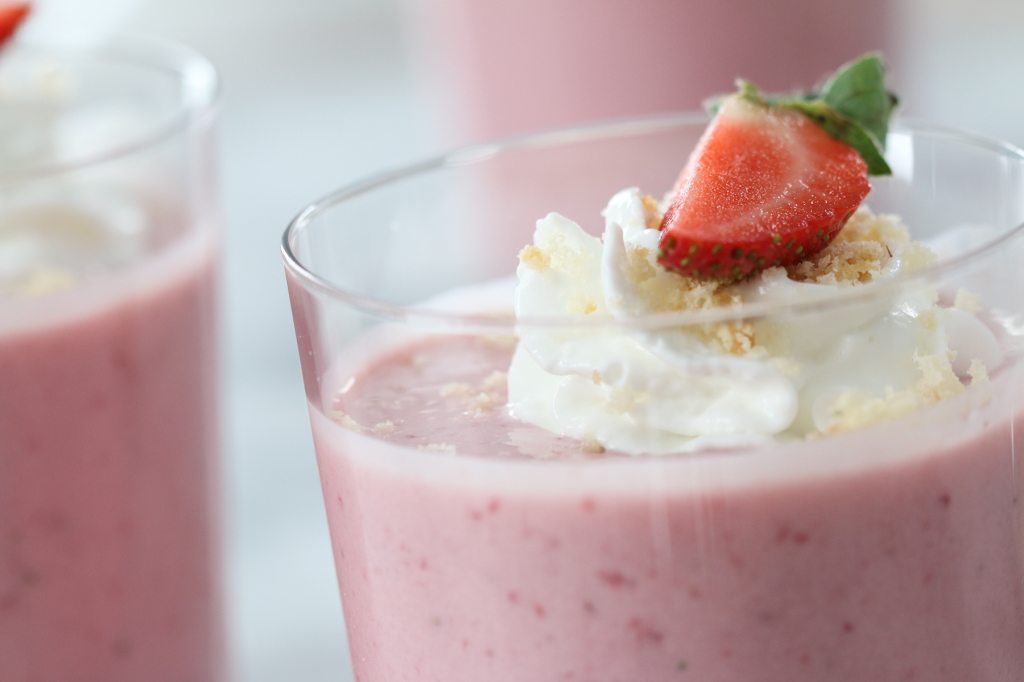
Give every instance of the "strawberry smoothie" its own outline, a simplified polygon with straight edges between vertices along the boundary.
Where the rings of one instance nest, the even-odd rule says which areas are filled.
[[[38,299],[0,299],[0,676],[6,682],[65,680],[79,682],[178,681],[211,682],[219,678],[219,607],[214,555],[213,469],[217,444],[215,391],[214,250],[207,236],[194,235],[169,249],[120,271]]]
[[[179,47],[115,42],[107,49],[63,54],[6,47],[0,55],[0,119],[17,134],[0,147],[0,681],[15,682],[215,682],[223,679],[216,521],[217,402],[216,283],[218,245],[215,228],[216,203],[211,140],[216,79],[209,63]],[[13,30],[0,10],[0,44]]]
[[[988,384],[899,420],[822,440],[703,455],[631,458],[608,452],[598,459],[586,446],[512,420],[494,406],[505,402],[500,372],[509,365],[511,346],[467,337],[448,337],[398,349],[368,365],[330,403],[329,415],[311,405],[314,432],[357,679],[363,682],[435,681],[737,682],[764,680],[852,682],[899,680],[1013,682],[1024,678],[1024,518],[1019,501],[1024,485],[1015,454],[1024,420],[1019,410],[1020,370],[1006,370]]]
[[[573,219],[536,201],[555,191],[580,198],[597,168],[631,177],[679,149],[670,145],[628,162],[623,147],[661,134],[665,120],[576,130],[474,149],[339,192],[302,212],[286,233],[285,255],[312,425],[357,680],[361,682],[904,682],[1018,682],[1024,678],[1024,479],[1020,472],[1024,328],[1020,292],[1022,151],[924,127],[888,128],[897,99],[887,88],[881,55],[867,54],[843,65],[815,91],[772,95],[741,79],[736,93],[710,100],[711,122],[678,122],[690,155],[671,190],[659,198],[629,184]],[[504,186],[505,201],[535,211],[532,236],[523,241],[513,279],[496,209],[479,222],[449,210],[465,203],[467,182],[500,170],[505,155],[533,181]],[[550,163],[552,147],[579,168],[563,174]],[[463,243],[472,248],[458,276],[449,271]]]

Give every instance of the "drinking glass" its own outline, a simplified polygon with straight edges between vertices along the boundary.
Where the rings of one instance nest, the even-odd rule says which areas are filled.
[[[11,46],[0,57],[0,358],[0,678],[6,682],[212,682],[223,679],[216,479],[218,448],[216,313],[219,223],[215,136],[217,77],[209,62],[186,48],[154,41],[124,39],[90,51]]]
[[[687,115],[601,124],[475,146],[349,185],[306,207],[287,229],[282,250],[355,677],[362,682],[441,679],[445,682],[680,682],[926,680],[930,682],[1009,682],[1024,678],[1024,548],[1021,458],[1024,315],[1024,153],[1009,145],[921,123],[898,122],[887,138],[892,177],[875,178],[867,202],[876,212],[900,214],[916,239],[930,243],[943,257],[933,266],[861,286],[836,288],[823,298],[611,319],[513,317],[516,252],[530,242],[536,219],[559,210],[596,236],[604,225],[599,212],[614,191],[635,185],[655,194],[671,186],[707,122],[701,115]],[[613,454],[518,422],[506,414],[503,378],[518,337],[540,332],[572,338],[606,330],[648,332],[731,322],[771,321],[796,330],[843,323],[895,297],[931,292],[946,301],[968,291],[983,303],[979,314],[1000,341],[1002,360],[960,394],[890,420],[824,438],[777,440],[764,445],[658,456]]]

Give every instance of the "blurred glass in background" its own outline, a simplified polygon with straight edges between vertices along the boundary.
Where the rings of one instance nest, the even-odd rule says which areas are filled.
[[[735,78],[743,77],[770,91],[809,87],[840,64],[868,50],[887,48],[890,28],[885,0],[846,3],[798,0],[707,2],[700,0],[522,0],[512,3],[465,0],[410,0],[409,9],[425,64],[441,95],[441,130],[453,141],[474,141],[514,133],[593,120],[699,108],[705,97],[732,90]]]

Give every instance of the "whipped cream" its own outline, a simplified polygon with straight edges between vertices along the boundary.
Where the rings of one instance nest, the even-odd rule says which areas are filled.
[[[617,193],[606,206],[603,238],[591,236],[569,219],[554,212],[538,222],[533,243],[521,252],[514,308],[518,318],[581,318],[609,324],[546,327],[525,324],[507,376],[510,415],[556,433],[630,454],[658,454],[750,445],[780,438],[802,438],[857,427],[906,412],[962,391],[968,381],[984,379],[985,368],[999,365],[1002,351],[993,333],[967,305],[942,305],[935,290],[903,287],[898,293],[815,312],[683,327],[630,324],[638,316],[760,302],[781,305],[830,297],[837,289],[891,277],[928,265],[935,256],[912,240],[895,218],[859,210],[829,248],[814,258],[788,268],[772,268],[736,286],[690,280],[664,270],[656,262],[659,235],[657,203],[633,187]]]
[[[124,102],[106,102],[111,97],[88,97],[72,74],[46,59],[6,53],[0,64],[0,127],[11,133],[0,137],[0,173],[13,175],[0,184],[0,299],[44,296],[72,288],[91,276],[134,262],[152,246],[154,227],[143,202],[149,186],[159,182],[157,172],[130,158],[96,165],[85,170],[15,179],[20,172],[86,159],[130,139],[139,138],[146,129],[146,118]]]

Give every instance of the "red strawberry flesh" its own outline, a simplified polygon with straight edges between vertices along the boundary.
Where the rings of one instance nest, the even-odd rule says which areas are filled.
[[[0,4],[0,46],[2,46],[11,38],[28,15],[30,11],[30,5],[27,3],[13,3],[11,4]]]
[[[767,267],[794,263],[826,247],[869,192],[866,163],[854,148],[832,137],[808,116],[793,110],[767,107],[736,96],[727,100],[702,137],[678,181],[663,221],[659,263],[686,276],[735,281]]]

